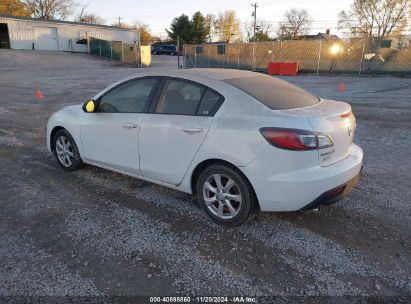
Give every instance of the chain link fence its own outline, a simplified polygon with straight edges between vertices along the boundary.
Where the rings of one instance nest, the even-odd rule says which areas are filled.
[[[269,62],[298,62],[300,72],[321,73],[331,72],[336,73],[366,73],[370,74],[385,73],[411,74],[411,37],[395,37],[385,38],[363,38],[316,40],[300,40],[278,41],[255,43],[244,43],[189,45],[184,45],[184,68],[229,68],[259,71],[266,71],[268,66]]]
[[[151,48],[148,46],[140,46],[133,44],[127,44],[120,41],[108,41],[90,37],[89,40],[89,53],[96,56],[102,57],[125,62],[128,63],[135,64],[139,67],[149,66],[151,62],[151,53],[147,49]]]

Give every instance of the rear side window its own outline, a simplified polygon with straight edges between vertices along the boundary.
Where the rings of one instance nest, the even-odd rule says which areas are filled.
[[[224,97],[218,93],[211,89],[202,85],[178,79],[168,79],[165,84],[155,109],[155,113],[162,114],[188,115],[193,116],[214,116],[224,101]]]
[[[209,90],[207,90],[204,95],[197,111],[197,115],[202,116],[208,116],[212,113],[214,113],[220,102],[220,96],[216,94]]]
[[[203,87],[187,82],[175,80],[167,80],[160,98],[156,108],[156,113],[167,114],[191,115],[195,115],[197,111],[199,105],[205,89]]]
[[[313,105],[319,102],[319,98],[294,85],[276,78],[269,76],[262,75],[260,76],[226,79],[224,81],[243,91],[256,99],[272,110],[280,110],[304,107]]]

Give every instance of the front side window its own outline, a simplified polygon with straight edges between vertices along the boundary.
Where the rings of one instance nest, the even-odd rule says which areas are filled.
[[[176,80],[167,80],[161,95],[155,111],[156,113],[165,114],[192,115],[196,115],[197,110],[199,106],[205,89],[201,86],[196,85],[188,82]]]
[[[158,83],[158,79],[150,78],[144,79],[134,80],[126,83],[114,89],[102,97],[98,107],[98,112],[118,113],[143,113],[152,93]]]

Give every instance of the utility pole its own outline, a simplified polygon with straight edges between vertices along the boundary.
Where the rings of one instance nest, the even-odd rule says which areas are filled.
[[[254,7],[254,11],[252,15],[253,17],[254,15],[254,20],[253,35],[253,40],[255,43],[256,39],[256,14],[257,6],[258,8],[257,2],[253,4],[250,5]]]
[[[124,19],[119,16],[118,19],[118,27],[121,27],[121,19]]]
[[[177,50],[178,54],[177,52],[178,60],[178,69],[180,69],[180,36],[177,36]]]
[[[256,1],[256,3],[250,5],[254,7],[254,11],[252,15],[253,17],[254,15],[254,19],[253,36],[253,41],[256,42],[256,11],[258,6]],[[255,42],[252,46],[253,56],[253,63],[252,70],[255,71]]]

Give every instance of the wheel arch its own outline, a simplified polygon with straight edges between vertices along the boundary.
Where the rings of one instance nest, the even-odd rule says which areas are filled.
[[[60,130],[67,130],[63,127],[61,126],[55,126],[50,133],[50,146],[51,150],[54,154],[55,150],[54,138],[56,133]]]
[[[248,178],[238,167],[231,163],[227,161],[220,159],[208,159],[203,161],[196,165],[195,169],[192,171],[190,184],[192,193],[194,195],[196,195],[196,186],[197,180],[201,172],[210,165],[221,164],[225,165],[233,169],[243,176],[243,177],[249,185],[250,186],[254,196],[256,203],[257,201],[258,208],[260,208],[257,195],[256,194],[253,186]]]

